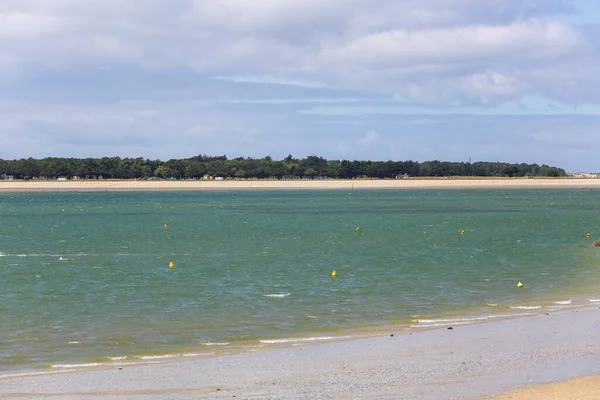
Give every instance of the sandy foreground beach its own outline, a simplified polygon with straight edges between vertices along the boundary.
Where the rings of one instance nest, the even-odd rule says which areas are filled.
[[[465,399],[600,399],[600,377],[571,379],[600,373],[600,310],[598,305],[521,318],[439,328],[426,331],[401,331],[387,330],[374,337],[340,340],[325,343],[228,355],[217,355],[145,365],[113,364],[103,368],[61,372],[35,372],[0,377],[0,399],[58,398],[63,399],[227,399]],[[508,392],[513,388],[531,387],[523,390]],[[534,386],[557,382],[563,382],[556,385]]]
[[[250,180],[204,181],[157,181],[113,180],[37,181],[0,181],[0,192],[55,191],[160,191],[183,190],[238,190],[251,189],[255,190],[282,189],[296,190],[301,189],[342,189],[347,190],[358,189],[423,189],[500,188],[543,188],[556,189],[560,188],[571,189],[600,188],[600,179],[540,178],[447,178],[415,179],[385,180],[294,180],[284,181],[266,180],[254,181]]]

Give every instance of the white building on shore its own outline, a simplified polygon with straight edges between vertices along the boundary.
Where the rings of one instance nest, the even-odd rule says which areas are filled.
[[[567,176],[572,178],[585,179],[595,179],[597,178],[597,174],[591,173],[581,172],[578,172],[574,173],[567,173]]]

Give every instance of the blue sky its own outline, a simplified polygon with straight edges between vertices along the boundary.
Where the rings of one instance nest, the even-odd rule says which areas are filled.
[[[289,154],[300,158],[313,154],[332,159],[487,161],[521,162],[557,165],[571,171],[600,171],[600,1],[594,0],[162,0],[3,0],[0,4],[0,158],[85,157],[117,156],[167,159],[189,157],[198,154],[282,158]]]

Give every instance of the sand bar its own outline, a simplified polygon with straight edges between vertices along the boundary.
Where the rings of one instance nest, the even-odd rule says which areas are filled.
[[[84,180],[62,181],[55,180],[45,181],[0,181],[0,192],[28,192],[79,191],[83,192],[102,191],[167,191],[188,190],[192,191],[209,190],[263,190],[272,189],[287,190],[310,189],[314,190],[321,189],[359,190],[364,189],[447,189],[506,188],[543,189],[575,189],[600,188],[600,179],[541,178],[420,178],[408,178],[410,179],[386,180],[238,180],[214,181],[174,181],[152,180],[146,181],[124,180]]]
[[[501,395],[510,389],[552,383],[600,373],[600,308],[594,306],[507,320],[493,320],[485,323],[447,327],[426,331],[401,331],[387,330],[374,337],[348,340],[339,340],[326,343],[252,352],[142,365],[115,364],[99,369],[0,377],[0,399],[60,398],[69,400],[82,399],[205,399],[329,399],[478,399]],[[548,387],[542,386],[510,394],[499,399],[549,399],[553,397],[518,397],[522,393],[547,393]],[[564,392],[560,399],[597,399],[597,392],[576,397]],[[572,381],[560,385],[573,385]]]

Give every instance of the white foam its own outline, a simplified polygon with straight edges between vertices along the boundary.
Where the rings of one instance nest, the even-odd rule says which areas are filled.
[[[0,253],[0,257],[58,257],[63,260],[67,260],[67,259],[64,254],[63,255],[59,254],[48,254],[42,253],[20,254],[9,254],[1,252]],[[98,254],[78,253],[76,254],[67,254],[66,256],[99,256]]]
[[[572,303],[572,300],[568,300],[566,301],[555,301],[554,304],[561,305],[568,305]]]
[[[595,303],[600,303],[600,299],[589,299],[590,302]]]
[[[173,358],[178,357],[193,357],[205,355],[213,355],[214,353],[210,352],[212,353],[189,353],[167,354],[163,355],[145,356],[140,356],[139,359],[144,360],[157,360]]]
[[[458,325],[461,324],[466,324],[493,319],[500,318],[507,318],[521,316],[532,315],[528,313],[518,313],[514,314],[498,314],[476,317],[441,319],[415,319],[411,321],[411,322],[420,324],[412,327],[422,327],[427,326],[431,327],[438,326],[444,326],[450,324]]]
[[[69,341],[68,344],[79,344],[82,342],[78,341]]]
[[[495,303],[487,303],[486,305],[489,307],[495,307],[499,304]]]
[[[140,356],[139,358],[143,360],[163,359],[171,358],[179,356],[180,355],[174,354],[168,354],[164,355],[146,356]]]
[[[53,364],[52,363],[51,368],[71,369],[79,368],[83,368],[101,366],[105,366],[107,362],[90,362],[92,363],[70,364]],[[121,362],[119,363],[112,363],[109,365],[120,366],[131,365],[131,363],[127,362]]]
[[[417,325],[412,325],[409,327],[414,328],[425,328],[423,327],[432,328],[450,325],[449,323],[429,323],[431,324]],[[453,322],[451,325],[457,326],[458,325],[465,325],[475,321],[464,321],[462,322]]]
[[[204,342],[200,344],[204,346],[225,346],[229,345],[229,342]]]
[[[277,298],[283,298],[291,295],[291,293],[284,293],[280,294],[268,294],[264,295],[264,297]]]
[[[70,364],[54,364],[50,366],[53,368],[62,368],[66,369],[77,368],[91,367],[96,366],[100,366],[103,364],[98,362],[93,363]]]
[[[335,339],[348,338],[349,336],[340,337],[326,336],[322,336],[324,337],[319,337],[297,338],[275,339],[271,339],[259,340],[260,343],[267,344],[277,344],[296,343],[331,340]]]
[[[527,310],[540,309],[543,307],[541,306],[512,306],[509,308],[514,309],[520,309]]]

